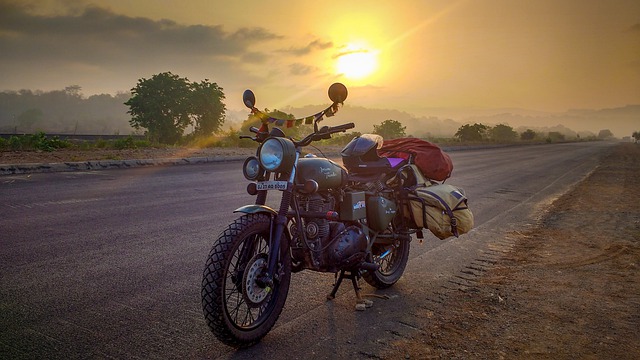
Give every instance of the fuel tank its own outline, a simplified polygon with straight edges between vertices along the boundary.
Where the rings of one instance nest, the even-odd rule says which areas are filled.
[[[333,188],[338,188],[347,184],[347,170],[339,164],[329,159],[317,157],[305,157],[298,160],[298,168],[296,174],[296,184],[303,184],[308,180],[315,180],[319,186],[319,190],[325,190]]]

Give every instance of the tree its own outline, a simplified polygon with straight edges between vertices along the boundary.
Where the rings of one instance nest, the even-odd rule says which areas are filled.
[[[516,140],[518,135],[516,131],[514,131],[512,127],[504,124],[500,124],[495,126],[489,130],[491,138],[495,141],[502,142],[508,142]]]
[[[481,124],[476,123],[472,125],[467,124],[460,127],[455,134],[454,137],[458,138],[462,141],[480,141],[486,138],[486,134],[489,128],[488,126]]]
[[[600,130],[598,135],[598,139],[606,139],[614,137],[613,133],[608,129],[603,129],[605,130]]]
[[[189,84],[187,78],[182,78],[169,72],[154,75],[151,79],[140,79],[135,88],[131,89],[132,97],[124,104],[130,107],[128,113],[132,115],[130,123],[135,129],[146,128],[149,137],[154,141],[173,144],[181,137],[185,129],[191,122],[189,115]]]
[[[546,141],[550,143],[550,142],[563,141],[565,140],[565,135],[561,133],[556,131],[553,131],[548,133],[548,136]]]
[[[199,83],[190,83],[187,78],[182,78],[169,72],[154,75],[151,79],[140,79],[136,87],[131,90],[132,96],[125,104],[131,109],[127,112],[132,115],[130,123],[135,129],[145,128],[151,140],[171,144],[177,142],[182,136],[186,128],[190,125],[194,125],[194,136],[206,136],[219,130],[224,121],[225,106],[222,102],[224,95],[221,88],[216,84],[206,80]]]
[[[528,129],[520,135],[521,140],[526,140],[524,141],[533,140],[536,136],[536,132],[530,129]]]
[[[640,142],[640,132],[638,131],[634,131],[632,135],[632,136],[635,140],[636,144],[639,140]]]
[[[224,122],[224,118],[226,110],[226,106],[222,101],[225,97],[222,89],[215,83],[211,83],[207,79],[199,83],[193,83],[191,86],[191,113],[194,123],[194,135],[197,137],[208,136],[219,131]]]
[[[386,139],[392,139],[396,138],[407,137],[405,132],[406,126],[402,126],[402,124],[398,121],[389,119],[384,121],[379,125],[374,125],[373,128],[374,128],[373,133],[381,136]]]

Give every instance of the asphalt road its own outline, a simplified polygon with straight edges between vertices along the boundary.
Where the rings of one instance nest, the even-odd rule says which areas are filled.
[[[374,298],[375,306],[364,312],[354,312],[355,297],[347,282],[333,301],[327,302],[324,297],[331,289],[334,275],[308,272],[294,274],[287,304],[275,328],[261,343],[248,350],[236,351],[219,343],[206,327],[200,304],[200,284],[204,261],[214,239],[235,216],[232,210],[254,200],[246,192],[239,162],[65,173],[0,176],[0,359],[33,359],[140,358],[144,359],[203,358],[367,358],[381,353],[388,342],[418,330],[410,324],[415,311],[438,299],[439,290],[459,274],[472,272],[481,263],[501,255],[501,249],[509,245],[509,234],[531,224],[548,203],[590,172],[611,143],[595,142],[473,150],[450,152],[456,169],[448,182],[465,188],[476,220],[476,230],[457,239],[441,241],[431,235],[422,243],[413,240],[410,261],[404,277],[391,289],[376,292],[391,297],[387,300]],[[363,282],[363,292],[375,292]]]

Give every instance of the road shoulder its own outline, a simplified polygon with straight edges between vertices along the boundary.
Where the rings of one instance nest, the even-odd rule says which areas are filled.
[[[442,296],[442,301],[415,315],[420,331],[391,343],[383,358],[604,358],[640,358],[640,239],[640,145],[622,144],[613,149],[590,176],[556,201],[533,228],[509,233],[511,246],[497,261],[487,263],[481,275],[466,283],[462,279]]]

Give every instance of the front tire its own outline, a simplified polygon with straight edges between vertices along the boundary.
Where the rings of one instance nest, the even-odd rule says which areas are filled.
[[[389,245],[383,244],[373,244],[372,250],[374,262],[380,265],[377,271],[366,271],[362,275],[366,282],[377,289],[384,289],[389,287],[396,283],[401,277],[407,264],[409,255],[410,243],[408,239],[395,240],[394,244]]]
[[[284,307],[289,287],[291,275],[291,259],[287,251],[288,244],[284,234],[281,240],[281,254],[274,279],[273,289],[260,281],[261,277],[267,270],[271,217],[266,214],[247,214],[235,220],[216,240],[208,256],[203,276],[201,296],[204,314],[208,326],[217,338],[225,344],[239,348],[251,346],[267,334],[274,325]]]

